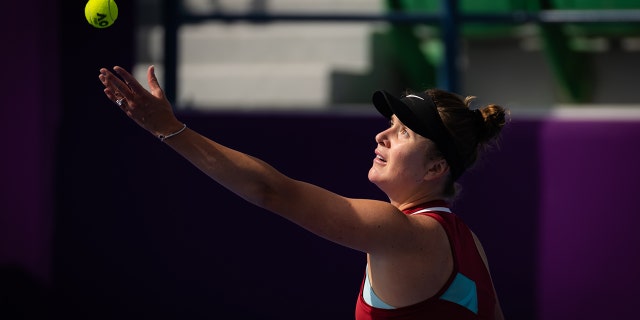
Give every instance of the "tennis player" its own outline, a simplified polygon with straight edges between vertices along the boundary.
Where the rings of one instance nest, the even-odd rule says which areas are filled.
[[[121,67],[114,67],[114,72],[101,68],[99,77],[107,97],[140,126],[172,148],[211,178],[246,200],[295,223],[306,230],[335,243],[367,253],[367,263],[355,308],[355,319],[504,319],[492,281],[486,256],[478,238],[451,209],[450,204],[456,193],[456,180],[475,162],[479,152],[497,138],[506,121],[506,110],[498,105],[489,105],[476,109],[469,108],[473,97],[461,98],[454,94],[436,89],[396,96],[383,91],[373,93],[372,100],[374,107],[389,120],[389,126],[375,136],[376,145],[368,178],[388,196],[389,201],[347,198],[312,184],[287,177],[264,161],[224,146],[190,129],[176,117],[155,76],[154,67],[150,66],[146,75],[150,90],[146,90],[131,74]]]

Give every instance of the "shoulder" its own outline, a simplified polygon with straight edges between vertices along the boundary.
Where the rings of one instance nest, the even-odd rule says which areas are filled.
[[[448,253],[450,249],[449,236],[446,225],[446,220],[441,215],[434,213],[425,213],[421,214],[417,214],[409,216],[415,226],[415,230],[419,233],[416,236],[416,243],[426,243],[434,250],[444,251]]]
[[[435,213],[423,213],[419,214],[408,215],[408,219],[412,220],[414,225],[419,229],[424,232],[428,232],[427,236],[433,232],[438,233],[441,231],[446,232],[445,227],[446,222],[444,218],[440,215]]]
[[[388,247],[389,251],[383,253],[389,257],[411,257],[415,256],[424,257],[433,257],[450,255],[451,249],[449,236],[442,220],[438,215],[426,214],[405,215],[406,224],[401,235],[397,235],[392,239],[388,239],[390,245]]]
[[[351,207],[356,208],[356,220],[349,232],[354,236],[361,237],[363,243],[366,243],[364,251],[370,254],[390,256],[401,255],[417,251],[430,249],[440,239],[446,239],[446,233],[441,225],[436,219],[418,214],[405,214],[396,207],[388,203],[365,200],[354,200]]]
[[[377,254],[369,254],[369,262],[370,274],[375,292],[386,302],[395,306],[408,306],[430,298],[439,292],[451,277],[454,266],[452,250],[445,230],[436,217],[420,214],[414,214],[406,217],[411,227],[407,228],[408,234],[403,242],[395,245],[393,250]]]

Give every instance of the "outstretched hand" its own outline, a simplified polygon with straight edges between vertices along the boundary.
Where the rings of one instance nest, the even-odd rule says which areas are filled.
[[[150,90],[145,89],[131,74],[121,67],[117,66],[113,69],[120,77],[117,76],[105,68],[101,68],[99,78],[102,83],[105,87],[104,92],[106,96],[139,125],[156,136],[176,131],[183,126],[176,118],[173,112],[171,104],[166,98],[162,89],[159,84],[155,74],[154,66],[149,67],[147,73],[147,79]]]

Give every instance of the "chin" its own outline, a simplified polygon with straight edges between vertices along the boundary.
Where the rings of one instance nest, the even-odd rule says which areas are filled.
[[[382,189],[381,186],[382,181],[380,178],[372,168],[369,172],[368,176],[368,180],[379,188]]]
[[[368,173],[368,180],[373,183],[376,184],[376,173],[374,168],[371,168]]]

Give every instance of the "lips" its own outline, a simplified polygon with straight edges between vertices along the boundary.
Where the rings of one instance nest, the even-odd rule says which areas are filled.
[[[385,158],[378,152],[376,150],[375,154],[376,154],[375,160],[378,161],[385,163],[387,162]]]

